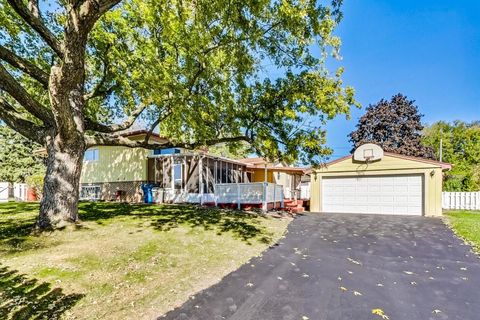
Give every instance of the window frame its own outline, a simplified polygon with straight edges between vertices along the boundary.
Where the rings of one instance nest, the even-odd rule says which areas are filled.
[[[102,194],[102,190],[100,185],[82,185],[80,188],[80,193],[79,195],[81,200],[96,201],[101,200]],[[91,189],[93,192],[90,192],[87,194],[92,195],[90,194],[95,194],[95,196],[93,197],[85,197],[83,193],[84,188],[85,189]],[[95,191],[92,190],[93,189],[95,189]]]
[[[100,157],[99,150],[98,148],[93,148],[85,151],[84,155],[83,162],[95,162],[99,161]],[[92,153],[93,151],[93,159],[86,159],[87,153]]]

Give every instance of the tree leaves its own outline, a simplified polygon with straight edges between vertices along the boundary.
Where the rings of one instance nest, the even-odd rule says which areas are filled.
[[[4,125],[0,124],[0,181],[17,182],[25,182],[25,177],[32,175],[44,173],[44,167],[42,159],[38,156],[33,155],[33,151],[38,145],[34,144],[23,137],[19,134]]]
[[[445,173],[444,189],[447,191],[476,191],[480,190],[480,122],[466,123],[462,121],[455,121],[451,123],[440,121],[425,128],[423,132],[422,142],[435,150],[437,159],[439,158],[440,142],[442,138],[443,161],[454,164],[452,169]]]
[[[349,134],[350,140],[353,144],[353,150],[365,143],[377,143],[386,151],[411,156],[429,158],[433,158],[433,151],[430,147],[424,146],[421,142],[421,134],[423,127],[421,121],[422,115],[418,112],[418,107],[414,105],[414,101],[401,94],[397,94],[389,101],[382,99],[376,104],[367,106],[366,112],[360,119],[355,131]]]
[[[85,96],[88,100],[83,110],[86,119],[103,124],[117,123],[129,117],[140,103],[147,106],[141,117],[143,124],[158,128],[161,134],[175,143],[202,145],[217,138],[242,137],[251,144],[251,149],[260,155],[289,162],[317,163],[332,151],[325,147],[325,123],[340,114],[349,115],[350,106],[356,105],[353,88],[344,85],[341,79],[343,69],[339,68],[334,74],[330,74],[325,65],[329,57],[338,58],[341,40],[333,33],[341,17],[339,0],[324,4],[311,0],[305,1],[203,0],[195,1],[157,0],[128,0],[122,2],[100,18],[89,33],[85,57]],[[27,60],[34,62],[46,70],[59,61],[51,49],[14,14],[10,15],[2,13],[0,34],[8,34],[5,45]],[[63,28],[69,18],[63,4],[42,7],[43,22],[58,39],[64,39]],[[49,109],[49,94],[26,76],[14,71],[14,77],[37,99]],[[90,126],[88,135],[94,139],[95,128]],[[8,4],[0,0],[0,5],[10,11]],[[238,143],[233,142],[226,147],[236,148]]]

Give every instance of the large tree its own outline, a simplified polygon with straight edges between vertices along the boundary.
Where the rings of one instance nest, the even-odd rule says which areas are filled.
[[[418,108],[414,103],[414,101],[401,94],[396,94],[389,101],[384,99],[373,105],[368,106],[364,115],[360,118],[355,130],[349,134],[350,140],[353,144],[353,148],[352,152],[359,146],[365,143],[375,143],[379,145],[386,151],[411,156],[430,158],[434,156],[431,148],[426,146],[421,143],[421,134],[424,127],[421,122],[422,114],[420,114]]]
[[[452,169],[445,174],[444,189],[447,191],[480,191],[480,121],[468,123],[461,121],[455,121],[451,123],[440,121],[424,128],[422,140],[424,144],[431,147],[436,151],[435,155],[437,159],[440,159],[440,149],[442,149],[442,161],[453,164]]]
[[[5,125],[0,124],[0,181],[15,182],[25,182],[26,177],[33,175],[43,174],[45,170],[42,157],[35,154],[34,150],[39,148],[39,145],[24,137],[14,131]]]
[[[245,140],[256,152],[270,158],[311,161],[329,150],[322,147],[324,139],[323,123],[339,114],[348,114],[350,106],[354,104],[353,89],[343,86],[341,79],[342,68],[331,76],[324,65],[329,56],[337,57],[340,43],[333,31],[341,16],[340,8],[341,0],[334,0],[329,4],[320,4],[313,0],[302,1],[284,0],[188,0],[184,1],[170,0],[72,0],[40,2],[36,0],[0,0],[0,118],[9,126],[27,138],[45,146],[47,151],[47,168],[38,224],[40,228],[54,227],[77,219],[80,172],[85,149],[97,145],[158,148],[149,143],[148,134],[144,141],[131,141],[118,133],[128,128],[140,117],[170,140],[163,147],[183,147],[192,149],[219,143],[234,144]]]

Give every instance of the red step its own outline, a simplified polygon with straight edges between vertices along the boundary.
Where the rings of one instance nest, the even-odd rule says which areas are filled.
[[[290,211],[292,213],[300,213],[304,212],[305,209],[302,207],[294,207],[296,208],[291,208]]]

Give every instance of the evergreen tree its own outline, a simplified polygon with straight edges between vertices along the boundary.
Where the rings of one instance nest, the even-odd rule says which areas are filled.
[[[43,159],[32,152],[40,146],[25,138],[11,129],[4,125],[0,125],[0,181],[13,182],[24,182],[27,176],[42,174],[44,173],[44,168]]]

